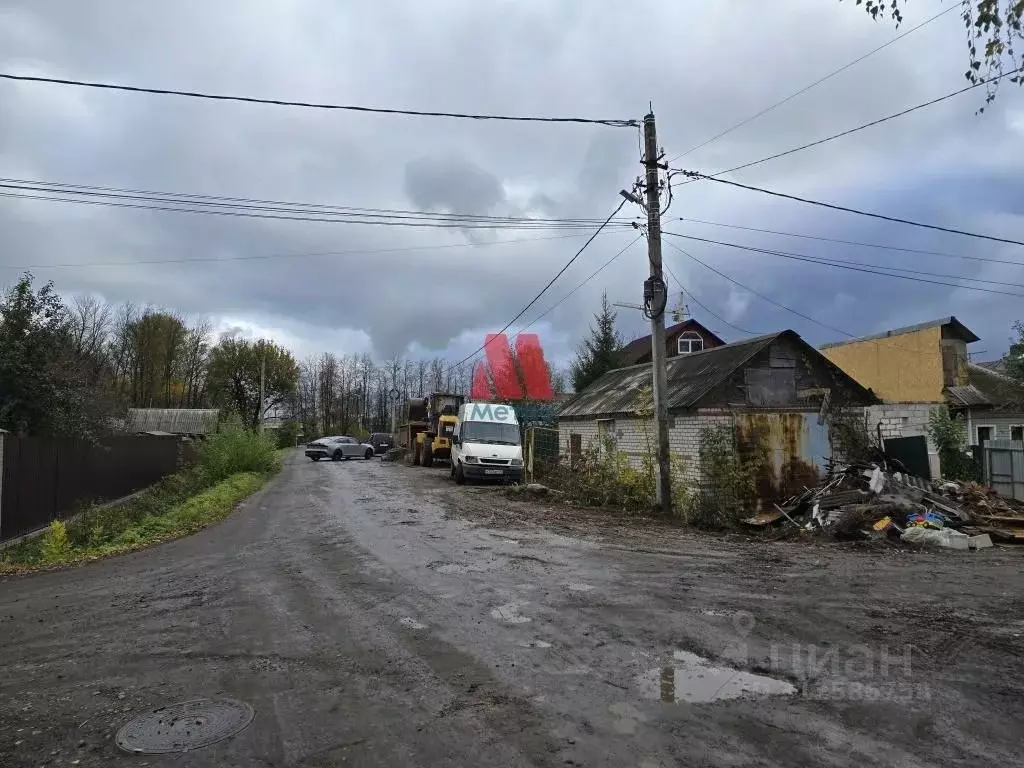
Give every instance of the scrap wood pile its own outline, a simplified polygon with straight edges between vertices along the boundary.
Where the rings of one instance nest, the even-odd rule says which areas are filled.
[[[841,540],[876,538],[956,549],[977,549],[991,547],[993,542],[1024,543],[1024,504],[1013,499],[1003,499],[993,490],[977,483],[932,482],[887,468],[884,463],[856,463],[832,468],[824,482],[816,488],[808,488],[769,511],[745,520],[751,526],[775,525],[820,535],[830,535]]]

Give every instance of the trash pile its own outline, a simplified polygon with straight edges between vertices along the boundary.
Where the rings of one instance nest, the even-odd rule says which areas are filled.
[[[390,448],[381,457],[382,462],[390,462],[397,461],[405,457],[406,451],[404,448]]]
[[[743,521],[749,525],[759,527],[774,525],[844,540],[877,538],[960,550],[989,548],[995,542],[1024,544],[1024,503],[998,496],[995,491],[977,483],[932,482],[891,469],[880,463],[858,463],[833,467],[822,484],[815,488],[807,488],[770,510]]]

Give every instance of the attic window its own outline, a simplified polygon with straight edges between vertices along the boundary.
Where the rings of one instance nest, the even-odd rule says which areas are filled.
[[[704,342],[701,336],[695,332],[688,331],[681,334],[677,341],[677,350],[678,354],[689,354],[695,352],[702,351],[704,347]]]

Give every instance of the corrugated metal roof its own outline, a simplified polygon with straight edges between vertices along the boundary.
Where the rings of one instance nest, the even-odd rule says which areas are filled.
[[[885,331],[877,334],[848,340],[821,345],[819,349],[825,349],[859,343],[860,342],[881,339],[915,332],[929,328],[952,325],[966,343],[971,343],[980,339],[954,316],[948,316],[914,325]]]
[[[955,407],[986,407],[1001,410],[1024,409],[1024,384],[1006,375],[999,373],[981,365],[970,363],[968,366],[969,386],[950,387],[946,389],[946,397],[949,404]]]
[[[145,409],[128,409],[126,432],[151,432],[156,431],[180,434],[205,434],[215,432],[219,413],[219,409],[170,409],[149,408]]]
[[[702,397],[750,359],[782,336],[788,334],[800,339],[792,330],[758,337],[672,358],[667,361],[668,405],[670,409],[694,407]],[[649,385],[651,380],[651,364],[642,364],[608,372],[581,393],[560,412],[560,418],[578,418],[627,413],[635,410],[637,393],[641,387]]]

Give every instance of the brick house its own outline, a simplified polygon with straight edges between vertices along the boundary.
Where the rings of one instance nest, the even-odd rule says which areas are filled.
[[[833,449],[827,415],[832,409],[844,407],[862,408],[878,402],[875,396],[790,330],[673,357],[667,363],[670,447],[684,458],[692,479],[700,478],[699,453],[701,432],[705,427],[724,425],[734,429],[738,445],[756,457],[759,467],[758,486],[762,498],[789,496],[790,490],[819,477]],[[578,395],[559,414],[560,451],[572,456],[588,445],[601,446],[608,440],[637,467],[652,449],[651,419],[637,417],[638,392],[652,381],[650,363],[611,370]]]
[[[926,438],[931,477],[940,477],[937,449],[926,436],[929,413],[937,405],[947,405],[951,411],[964,417],[970,445],[978,445],[990,439],[1024,439],[1024,386],[994,367],[984,367],[970,362],[966,346],[980,339],[953,315],[917,325],[890,330],[872,337],[824,345],[821,349],[823,354],[857,380],[874,391],[884,402],[868,410],[868,424],[885,439],[922,436]]]
[[[690,318],[666,328],[666,351],[669,358],[685,354],[689,354],[724,345],[725,341],[694,319]],[[629,366],[651,362],[651,335],[636,338],[618,351],[622,366]]]

